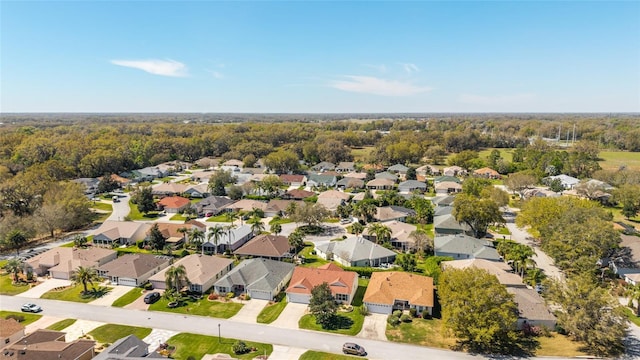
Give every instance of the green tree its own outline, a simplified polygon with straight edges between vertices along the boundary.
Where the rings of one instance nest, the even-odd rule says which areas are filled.
[[[100,180],[97,186],[96,190],[98,194],[101,194],[110,192],[119,188],[120,184],[112,178],[109,174],[105,174]]]
[[[382,244],[391,240],[391,236],[392,234],[391,229],[387,226],[380,223],[373,223],[368,225],[368,234],[376,236],[375,243]]]
[[[208,240],[209,241],[213,240],[214,246],[215,244],[214,252],[217,256],[217,252],[218,244],[225,231],[223,227],[217,225],[210,228],[207,236]]]
[[[638,212],[640,212],[640,185],[636,184],[623,184],[617,189],[613,192],[613,196],[612,200],[623,205],[622,214],[628,219],[637,216]]]
[[[156,223],[150,228],[148,237],[152,248],[157,251],[158,251],[165,248],[164,247],[166,243],[166,238],[159,229],[159,227],[157,223]]]
[[[303,205],[296,207],[295,212],[290,214],[290,218],[297,223],[305,223],[309,226],[317,226],[323,222],[328,216],[329,218],[330,213],[323,205],[315,203],[309,203],[305,202]]]
[[[455,269],[446,269],[440,277],[438,288],[439,297],[442,308],[442,319],[445,327],[451,330],[460,343],[473,351],[507,353],[513,350],[517,341],[516,326],[518,310],[512,295],[507,292],[505,287],[499,283],[496,277],[483,270],[475,268],[468,268],[463,270]]]
[[[550,190],[554,192],[559,193],[565,190],[563,185],[562,184],[561,180],[556,178],[548,182],[548,186]]]
[[[18,258],[11,258],[13,259],[9,259],[3,268],[7,273],[12,274],[13,278],[13,283],[18,283],[19,281],[19,276],[23,271],[24,267],[24,263]]]
[[[481,192],[480,196],[483,198],[489,199],[496,203],[496,205],[500,207],[505,206],[509,204],[509,194],[503,190],[499,188],[493,186],[489,186],[484,188]]]
[[[74,246],[78,248],[85,247],[88,241],[88,240],[85,236],[78,234],[79,235],[75,235],[73,239]]]
[[[266,167],[272,170],[277,174],[284,174],[297,171],[299,167],[299,161],[298,157],[294,152],[287,150],[282,149],[275,152],[268,154],[264,159],[264,163]]]
[[[19,255],[19,250],[25,246],[28,242],[28,238],[26,233],[20,230],[16,229],[11,231],[7,234],[4,242],[6,248],[16,250],[16,255]]]
[[[417,265],[416,255],[415,254],[411,254],[407,253],[409,254],[398,254],[395,261],[395,264],[399,265],[404,271],[413,272],[417,271],[418,270]]]
[[[358,217],[358,219],[366,223],[372,220],[376,212],[375,200],[371,199],[365,199],[353,205],[353,212],[354,216]]]
[[[156,210],[156,206],[153,199],[152,188],[149,186],[139,188],[134,194],[132,198],[132,202],[137,205],[137,210],[145,214],[149,213],[151,211]]]
[[[475,196],[479,198],[483,190],[487,187],[492,186],[491,181],[487,179],[474,177],[470,177],[463,182],[462,187],[462,192],[466,194]]]
[[[410,233],[409,237],[414,240],[414,246],[416,251],[419,256],[424,256],[425,253],[433,253],[433,248],[434,246],[433,239],[429,236],[424,231],[420,230],[415,230]]]
[[[187,235],[189,231],[189,229],[185,227],[181,227],[177,229],[177,232],[181,234],[183,238],[184,249],[185,248],[187,248],[189,242],[188,239]]]
[[[351,229],[352,233],[356,235],[357,238],[364,230],[365,229],[364,225],[359,222],[356,222],[351,225]]]
[[[422,224],[433,223],[434,210],[432,202],[420,196],[413,196],[408,200],[406,206],[414,210],[416,214],[415,217],[418,223]]]
[[[474,233],[475,237],[479,238],[483,237],[486,233],[489,225],[496,223],[505,223],[498,206],[492,199],[480,199],[473,196],[462,193],[457,195],[454,201],[454,207],[452,213],[457,221],[468,224]]]
[[[270,226],[270,232],[276,235],[277,236],[282,231],[282,227],[279,223],[275,223]]]
[[[191,284],[187,276],[186,269],[183,264],[178,266],[170,266],[165,273],[165,281],[167,288],[172,289],[176,292],[178,292],[185,286]]]
[[[235,183],[236,179],[230,171],[217,171],[209,178],[208,188],[212,195],[219,196],[225,196],[226,192],[225,187],[228,185]]]
[[[257,215],[253,215],[246,223],[251,224],[251,228],[254,234],[259,234],[263,231],[265,230],[265,226],[261,218]]]
[[[267,193],[267,196],[277,196],[278,192],[280,191],[280,187],[284,184],[280,178],[276,175],[268,175],[262,179],[262,180],[259,184],[262,189]]]
[[[321,325],[323,329],[330,329],[335,327],[335,321],[337,309],[337,305],[333,297],[328,283],[325,282],[312,288],[310,301],[309,305],[310,311],[314,316],[317,324]]]
[[[237,219],[238,220],[240,217],[239,213],[235,211],[228,211],[230,212],[226,212],[225,216],[229,222],[231,222],[232,227]]]
[[[98,282],[102,280],[98,274],[95,268],[91,267],[86,267],[80,266],[75,269],[72,275],[72,279],[74,283],[83,285],[83,294],[87,294],[88,292],[87,284],[89,284],[93,287],[95,282]]]
[[[204,232],[198,228],[194,228],[189,231],[189,241],[196,246],[196,249],[201,246],[204,240],[205,236]]]
[[[304,237],[305,237],[304,233],[300,230],[299,229],[295,229],[288,237],[288,241],[290,246],[295,249],[296,254],[304,245]]]
[[[417,178],[416,169],[413,167],[409,167],[405,176],[406,180],[416,180]]]

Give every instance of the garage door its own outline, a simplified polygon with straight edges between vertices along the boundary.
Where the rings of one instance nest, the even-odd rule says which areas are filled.
[[[248,293],[250,294],[251,298],[257,299],[268,300],[272,300],[271,297],[271,293],[269,292],[263,291],[259,291],[253,290]]]
[[[154,289],[162,290],[166,289],[166,283],[165,281],[155,280],[150,280],[151,285],[152,284]]]
[[[119,278],[118,281],[118,285],[131,286],[135,287],[137,284],[135,279],[125,278]]]
[[[63,279],[67,280],[69,279],[69,275],[67,272],[57,271],[54,271],[50,272],[51,277],[57,279]]]
[[[290,293],[292,294],[287,294],[287,301],[291,303],[296,303],[309,304],[310,300],[310,296],[305,294],[304,294]]]
[[[392,312],[392,307],[391,305],[373,304],[369,303],[365,303],[365,306],[366,304],[368,310],[373,313],[387,314],[391,314]]]

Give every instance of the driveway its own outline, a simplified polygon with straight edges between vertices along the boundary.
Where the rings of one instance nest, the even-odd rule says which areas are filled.
[[[144,295],[148,293],[150,291],[144,291],[141,296],[131,303],[125,306],[124,307],[124,308],[129,309],[142,310],[146,310],[149,308],[149,304],[144,303]],[[161,290],[152,290],[159,292],[161,295],[165,292]]]
[[[175,331],[166,330],[162,329],[156,329],[154,328],[148,336],[141,340],[149,344],[149,350],[152,351],[158,348],[161,344],[166,342],[170,338],[179,333]]]
[[[243,301],[244,305],[237,314],[230,318],[232,320],[247,323],[256,323],[257,317],[264,307],[268,304],[267,300],[256,299],[252,299],[248,301]]]
[[[109,287],[112,287],[112,290],[102,297],[88,303],[92,305],[105,306],[112,306],[113,302],[134,288],[127,286],[109,285]]]
[[[298,323],[300,319],[306,312],[308,304],[288,303],[285,308],[280,315],[274,322],[269,325],[282,328],[293,329],[299,329]]]
[[[30,324],[25,327],[25,333],[28,334],[33,332],[36,330],[41,329],[45,329],[53,324],[63,320],[62,318],[50,316],[42,316],[40,319]]]
[[[106,323],[101,322],[86,320],[79,319],[73,324],[65,329],[66,335],[66,341],[70,342],[77,339],[98,327],[103,325]]]
[[[303,354],[308,350],[299,348],[284,346],[277,345],[273,345],[273,350],[269,358],[271,360],[298,360],[302,354]]]
[[[62,287],[71,285],[72,282],[68,280],[56,279],[44,279],[43,282],[32,288],[20,294],[21,297],[32,298],[39,298],[45,293],[57,287]]]
[[[363,338],[387,341],[386,333],[387,319],[387,315],[372,313],[365,317],[362,329],[360,333],[356,336]]]

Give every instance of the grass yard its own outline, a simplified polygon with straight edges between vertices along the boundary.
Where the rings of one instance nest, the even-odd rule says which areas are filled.
[[[309,242],[304,242],[304,248],[298,253],[305,258],[305,262],[300,266],[317,268],[330,262],[324,259],[323,259],[317,255],[311,253],[314,249],[313,243]]]
[[[323,329],[320,325],[316,324],[315,316],[312,314],[305,314],[299,321],[299,328],[310,330],[327,332],[346,335],[354,336],[361,331],[364,320],[364,315],[361,315],[358,310],[354,307],[353,311],[347,313],[343,312],[339,312],[336,314],[337,318],[337,324],[336,329]]]
[[[266,306],[260,313],[257,318],[257,323],[269,324],[276,320],[287,305],[286,297],[283,297],[281,301]]]
[[[633,323],[637,326],[640,326],[640,317],[635,315],[634,310],[633,310],[628,307],[624,306],[625,307],[622,307],[624,313],[628,320]]]
[[[175,221],[185,221],[187,220],[187,216],[186,218],[183,214],[176,213],[178,214],[173,215],[170,219],[170,220]]]
[[[129,200],[129,205],[130,211],[127,217],[127,219],[132,220],[130,221],[139,220],[152,220],[156,219],[159,215],[158,212],[151,212],[145,215],[140,212],[137,207],[137,205],[133,204],[131,200]]]
[[[432,238],[434,237],[434,224],[432,223],[428,224],[417,224],[417,229],[422,231]]]
[[[55,323],[46,328],[48,329],[56,331],[60,331],[70,326],[75,323],[78,319],[66,319]]]
[[[0,317],[4,319],[11,315],[20,316],[25,319],[19,323],[25,326],[35,322],[36,321],[38,320],[43,316],[31,313],[16,312],[0,310]]]
[[[309,350],[301,355],[298,360],[345,360],[362,359],[366,360],[366,358],[352,356],[346,355],[340,355],[328,353]]]
[[[511,235],[510,231],[505,227],[503,226],[489,226],[489,229],[493,232],[500,235]]]
[[[10,274],[3,271],[1,276],[0,274],[0,295],[14,295],[19,294],[26,291],[30,289],[30,285],[26,283],[21,283],[18,285],[13,285],[13,276]]]
[[[170,346],[175,346],[175,351],[172,355],[172,358],[179,359],[185,359],[192,357],[196,359],[200,359],[206,354],[225,353],[230,355],[234,358],[243,359],[252,359],[259,355],[265,354],[270,355],[273,350],[273,346],[268,344],[246,341],[247,346],[256,348],[255,352],[239,355],[233,354],[232,345],[237,341],[236,339],[224,338],[186,333],[180,333],[170,338],[167,342]],[[224,329],[221,330],[224,334]]]
[[[370,154],[374,149],[374,147],[372,146],[364,146],[366,147],[356,148],[352,148],[351,151],[351,155],[352,155],[355,162],[366,162]]]
[[[97,341],[101,343],[112,343],[119,339],[132,334],[140,339],[144,338],[150,334],[152,330],[151,328],[147,328],[130,326],[114,324],[107,324],[99,327],[93,330],[88,333],[90,335]]]
[[[386,335],[389,341],[408,343],[430,347],[447,348],[447,349],[456,344],[456,339],[443,334],[441,327],[442,323],[440,319],[435,319],[427,320],[418,318],[409,323],[402,323],[396,327],[387,324]]]
[[[493,150],[498,150],[500,153],[501,158],[505,160],[506,161],[511,162],[513,158],[513,153],[514,149],[500,148],[489,148],[479,152],[479,157],[484,160],[486,161],[490,155]]]
[[[142,289],[136,287],[132,289],[122,296],[113,302],[112,306],[117,307],[123,307],[133,302],[137,299],[142,295]]]
[[[205,221],[209,222],[230,222],[228,218],[225,214],[218,214],[220,215],[210,217]]]
[[[355,295],[352,301],[352,304],[354,307],[362,305],[363,301],[364,294],[369,283],[369,279],[358,278],[358,287]]]
[[[232,302],[209,301],[205,296],[203,299],[196,301],[187,300],[185,305],[174,308],[166,307],[169,302],[166,298],[162,298],[155,303],[149,306],[149,310],[158,311],[162,311],[176,313],[205,316],[219,318],[229,318],[235,315],[242,308],[243,304]]]
[[[535,351],[535,356],[544,356],[565,357],[569,358],[573,357],[586,356],[589,354],[581,350],[582,344],[578,342],[572,341],[566,336],[560,335],[556,333],[552,333],[550,337],[541,336],[534,338],[539,342],[539,346]]]
[[[92,202],[90,208],[98,210],[105,211],[110,213],[113,211],[113,207],[112,204],[101,202]]]
[[[62,290],[52,290],[47,292],[40,297],[46,299],[68,301],[87,303],[92,301],[105,295],[113,289],[111,287],[97,286],[95,290],[92,290],[92,286],[88,285],[89,294],[81,294],[83,290],[83,286],[80,284],[68,287]]]
[[[273,218],[270,222],[269,220],[269,225],[280,224],[280,225],[294,222],[291,219],[287,218]]]
[[[617,170],[620,166],[625,165],[629,169],[636,170],[640,170],[640,152],[633,152],[611,151],[601,151],[598,156],[603,160],[599,162],[600,166],[604,169],[611,170]]]

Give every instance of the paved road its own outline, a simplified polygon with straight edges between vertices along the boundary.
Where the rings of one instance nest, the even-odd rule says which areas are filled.
[[[107,220],[118,221],[124,221],[124,218],[130,213],[129,202],[130,196],[126,193],[121,193],[119,199],[121,201],[113,203],[113,213],[109,216]]]
[[[43,314],[63,318],[75,318],[101,322],[115,323],[136,326],[142,326],[180,332],[190,332],[213,336],[218,336],[218,330],[223,337],[257,341],[277,345],[300,347],[320,351],[334,353],[341,353],[341,347],[344,342],[351,341],[357,342],[367,349],[369,359],[401,360],[408,359],[477,359],[486,357],[476,355],[411,345],[388,342],[303,330],[295,330],[273,327],[268,325],[240,323],[228,320],[159,312],[151,312],[108,307],[97,307],[89,304],[73,303],[61,301],[40,299],[36,302],[44,308]],[[6,296],[0,295],[0,307],[4,310],[18,311],[25,299],[18,296]]]

